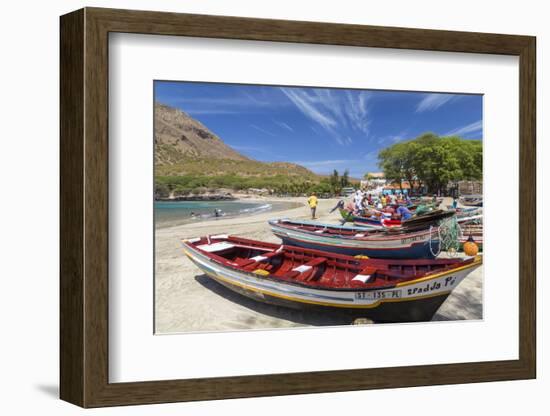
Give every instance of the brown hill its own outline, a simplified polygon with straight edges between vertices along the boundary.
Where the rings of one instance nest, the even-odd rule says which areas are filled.
[[[155,103],[155,157],[157,165],[181,163],[182,159],[221,159],[243,161],[250,160],[230,147],[198,121],[182,111],[159,103]]]
[[[262,162],[251,159],[239,153],[227,145],[204,125],[184,112],[160,103],[155,103],[155,164],[156,176],[177,176],[190,175],[213,176],[234,175],[240,177],[271,177],[277,175],[289,177],[300,177],[304,179],[316,180],[317,176],[309,170],[297,164],[285,162]]]

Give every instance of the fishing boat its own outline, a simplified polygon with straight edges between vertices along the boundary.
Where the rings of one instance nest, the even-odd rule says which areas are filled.
[[[298,309],[312,308],[332,312],[348,313],[354,317],[367,317],[378,322],[405,322],[430,320],[441,305],[466,276],[482,264],[481,256],[462,258],[427,260],[395,260],[365,259],[290,246],[263,242],[226,235],[216,235],[182,240],[184,253],[208,276],[231,290],[258,301]]]
[[[483,205],[483,197],[480,195],[469,195],[467,196],[463,196],[459,199],[462,205],[470,207],[482,207]]]
[[[397,220],[391,219],[391,215],[386,215],[382,213],[378,216],[362,216],[356,215],[349,211],[345,209],[340,209],[340,213],[344,223],[347,222],[352,222],[363,227],[375,229],[381,229],[387,227],[396,227],[401,225],[401,221]]]
[[[393,219],[390,217],[382,216],[378,218],[373,216],[369,217],[361,216],[354,216],[352,220],[353,223],[359,226],[366,227],[374,229],[382,229],[386,228],[399,227],[402,225],[402,221],[398,219]]]
[[[406,231],[402,229],[381,229],[375,230],[361,227],[343,226],[307,221],[301,221],[286,219],[275,219],[269,221],[272,232],[286,244],[305,248],[321,250],[353,256],[360,255],[377,258],[411,259],[418,258],[434,258],[439,252],[440,241],[437,231],[429,228],[421,227],[414,231]]]
[[[443,202],[444,198],[440,197],[436,197],[434,201],[434,197],[412,197],[411,196],[410,201],[418,205],[428,205],[433,207],[434,208],[438,208],[441,204]]]
[[[437,224],[443,220],[450,218],[455,216],[455,212],[451,211],[441,210],[439,209],[426,212],[419,215],[418,214],[404,221],[401,221],[400,228],[415,228],[421,226],[428,227]]]
[[[481,207],[459,207],[455,208],[454,209],[452,205],[447,206],[448,211],[449,210],[453,210],[456,214],[457,218],[479,215],[483,213],[483,208]]]
[[[394,228],[415,227],[422,225],[426,228],[430,228],[430,225],[435,225],[445,219],[455,215],[455,211],[433,210],[421,214],[414,215],[410,218],[404,221],[383,217],[378,218],[374,217],[367,217],[352,215],[351,221],[356,225],[378,229],[389,228]]]

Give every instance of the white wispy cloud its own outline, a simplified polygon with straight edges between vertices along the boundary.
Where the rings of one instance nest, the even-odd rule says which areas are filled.
[[[272,96],[267,96],[259,89],[257,94],[251,94],[245,91],[239,93],[225,96],[214,96],[192,97],[182,96],[170,98],[167,104],[176,106],[190,114],[232,114],[255,113],[262,113],[267,111],[271,111],[275,108],[287,107],[291,105],[287,100],[281,97],[277,98],[278,94],[272,94]]]
[[[331,129],[338,124],[335,119],[322,111],[319,107],[318,109],[316,97],[311,96],[306,91],[299,89],[281,88],[281,90],[295,105],[302,113],[310,118],[327,130]]]
[[[450,102],[458,97],[457,95],[453,94],[431,93],[433,94],[426,94],[422,100],[418,103],[416,108],[416,112],[433,111]]]
[[[278,137],[275,134],[256,125],[252,124],[250,124],[250,128],[251,127],[259,131],[274,137]]]
[[[291,126],[284,122],[280,121],[273,120],[274,123],[282,128],[283,128],[291,132],[294,132],[294,130]]]
[[[369,95],[365,92],[361,92],[353,94],[347,91],[346,98],[347,96],[348,105],[346,106],[348,110],[347,114],[350,120],[353,127],[362,132],[368,135],[370,126],[370,119],[368,116],[368,111],[367,104],[369,100]]]
[[[405,130],[397,134],[393,134],[385,136],[379,137],[378,137],[376,141],[379,145],[383,145],[385,146],[397,143],[407,139],[410,138],[407,130]]]
[[[294,161],[291,163],[295,163],[311,169],[317,169],[324,168],[330,170],[334,168],[340,168],[343,166],[351,164],[355,164],[359,160],[339,159],[329,160],[307,161]]]
[[[481,134],[482,126],[482,120],[480,120],[475,122],[461,127],[450,131],[443,135],[448,136],[461,136],[469,133],[480,132]]]
[[[344,129],[352,129],[365,136],[368,136],[370,124],[370,119],[368,113],[368,109],[369,93],[365,91],[353,92],[347,91],[345,93],[339,91],[335,92],[329,89],[312,89],[288,88],[279,88],[295,106],[307,117],[313,121],[327,132],[341,145],[349,145],[354,141],[349,134],[344,135],[340,132]]]

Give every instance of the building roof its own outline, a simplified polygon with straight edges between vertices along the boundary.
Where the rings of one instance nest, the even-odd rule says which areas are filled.
[[[385,176],[383,172],[368,172],[367,175],[377,179],[384,179],[385,177]]]

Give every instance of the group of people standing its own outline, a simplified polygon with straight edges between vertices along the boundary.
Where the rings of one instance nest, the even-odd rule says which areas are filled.
[[[353,197],[353,201],[348,206],[348,210],[352,212],[356,215],[370,216],[374,216],[378,217],[382,215],[396,219],[407,220],[414,214],[405,206],[412,204],[409,196],[401,193],[395,194],[386,194],[382,192],[378,196],[371,193],[357,190]]]
[[[387,217],[405,220],[410,218],[413,214],[406,206],[412,203],[410,197],[401,193],[397,194],[387,194],[381,193],[377,195],[370,192],[365,192],[361,190],[357,190],[353,195],[351,199],[346,206],[344,200],[340,200],[334,208],[330,212],[344,208],[355,215],[370,216],[378,216],[383,215]],[[312,193],[307,202],[311,210],[311,218],[316,220],[316,212],[318,201],[316,194]]]
[[[397,194],[389,194],[381,193],[378,195],[374,195],[371,193],[358,190],[354,194],[352,202],[348,206],[348,210],[352,211],[358,214],[365,213],[363,212],[372,208],[381,211],[388,210],[392,210],[394,205],[410,205],[411,201],[410,197],[401,193]]]

